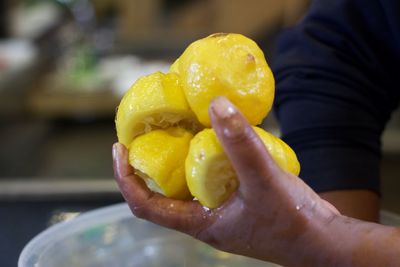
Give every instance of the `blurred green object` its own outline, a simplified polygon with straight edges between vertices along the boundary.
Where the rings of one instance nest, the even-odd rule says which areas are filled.
[[[60,75],[64,76],[65,85],[66,85],[68,89],[77,90],[94,90],[100,86],[101,82],[97,74],[96,62],[96,58],[94,53],[92,49],[87,45],[80,45],[75,48],[72,52],[70,57],[67,57],[66,65],[62,67]]]

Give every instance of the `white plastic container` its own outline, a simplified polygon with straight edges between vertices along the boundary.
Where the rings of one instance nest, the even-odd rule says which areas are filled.
[[[156,225],[134,217],[126,204],[118,204],[85,213],[69,221],[54,225],[38,235],[28,243],[21,253],[18,264],[19,267],[157,267],[240,267],[246,266],[259,267],[278,266],[273,264],[244,257],[221,252],[208,246],[207,245],[188,236]]]
[[[164,228],[134,217],[126,204],[118,204],[85,213],[70,221],[57,224],[44,231],[28,243],[21,253],[18,264],[19,267],[133,267],[241,267],[246,266],[259,267],[278,266],[273,264],[218,251],[186,235]],[[382,223],[390,225],[400,225],[400,217],[392,213],[382,211],[381,213]]]

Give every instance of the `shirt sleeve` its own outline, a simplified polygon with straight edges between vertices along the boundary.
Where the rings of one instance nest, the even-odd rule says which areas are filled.
[[[366,189],[379,193],[379,185],[381,146],[380,138],[385,125],[398,102],[399,96],[398,86],[394,86],[393,78],[399,75],[392,66],[400,63],[392,34],[388,29],[386,14],[378,1],[350,0],[315,0],[311,6],[309,12],[298,25],[284,33],[279,39],[272,66],[276,80],[275,112],[280,124],[283,138],[295,151],[301,164],[301,178],[318,192],[346,189]]]

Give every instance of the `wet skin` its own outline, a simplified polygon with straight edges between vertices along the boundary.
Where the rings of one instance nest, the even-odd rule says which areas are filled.
[[[219,249],[229,252],[274,262],[287,266],[400,266],[400,231],[396,228],[360,221],[343,216],[330,204],[322,199],[299,178],[283,171],[276,165],[260,140],[242,115],[229,101],[222,97],[218,97],[212,102],[209,111],[213,127],[237,174],[240,184],[237,191],[218,209],[206,209],[196,201],[182,201],[169,199],[157,193],[151,192],[140,178],[134,174],[134,169],[128,164],[128,153],[125,147],[118,143],[113,146],[114,170],[116,180],[123,195],[135,216],[190,235]]]

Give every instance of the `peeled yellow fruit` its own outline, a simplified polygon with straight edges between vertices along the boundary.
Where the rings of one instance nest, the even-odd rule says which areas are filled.
[[[239,34],[214,34],[192,43],[171,66],[168,74],[157,72],[139,79],[125,94],[118,108],[115,122],[119,141],[129,149],[129,162],[134,168],[136,173],[143,178],[149,188],[166,196],[176,199],[186,199],[194,195],[205,207],[214,208],[222,204],[238,186],[238,179],[213,130],[207,129],[199,132],[204,126],[211,127],[208,111],[209,104],[216,96],[225,96],[239,108],[251,125],[258,125],[270,111],[274,97],[274,78],[262,52],[255,42]],[[300,169],[299,163],[294,153],[284,142],[259,128],[253,128],[261,138],[277,164],[283,169],[297,175]]]
[[[208,107],[212,99],[218,96],[225,96],[238,107],[252,125],[260,124],[271,108],[274,97],[274,78],[261,50],[255,42],[244,36],[239,34],[225,34],[214,34],[194,42],[190,45],[171,67],[170,72],[177,73],[180,75],[184,92],[190,107],[196,115],[199,121],[207,127],[211,126],[210,120],[208,114]]]
[[[172,126],[181,126],[195,130],[200,128],[200,125],[195,117],[194,113],[190,109],[183,93],[178,75],[175,73],[164,74],[159,71],[150,75],[140,78],[126,93],[122,99],[117,111],[116,120],[116,127],[119,142],[128,147],[134,138],[139,135],[150,131],[154,129],[166,128]]]
[[[186,184],[184,164],[188,151],[190,141],[194,135],[191,132],[182,128],[173,127],[165,130],[155,130],[137,137],[133,141],[129,147],[129,162],[135,168],[136,174],[143,178],[149,188],[153,191],[158,192],[168,197],[176,199],[187,199],[190,195]]]
[[[177,58],[173,64],[171,64],[169,71],[171,73],[177,73],[178,75],[179,71],[179,57],[178,60]]]
[[[221,205],[236,189],[238,185],[237,177],[228,159],[221,146],[213,129],[205,129],[194,136],[190,144],[189,152],[185,162],[186,178],[189,189],[193,196],[199,200],[201,204],[210,208],[215,208]],[[300,170],[300,165],[294,152],[288,145],[278,138],[258,127],[252,127],[263,142],[276,163],[285,171],[298,175]]]

